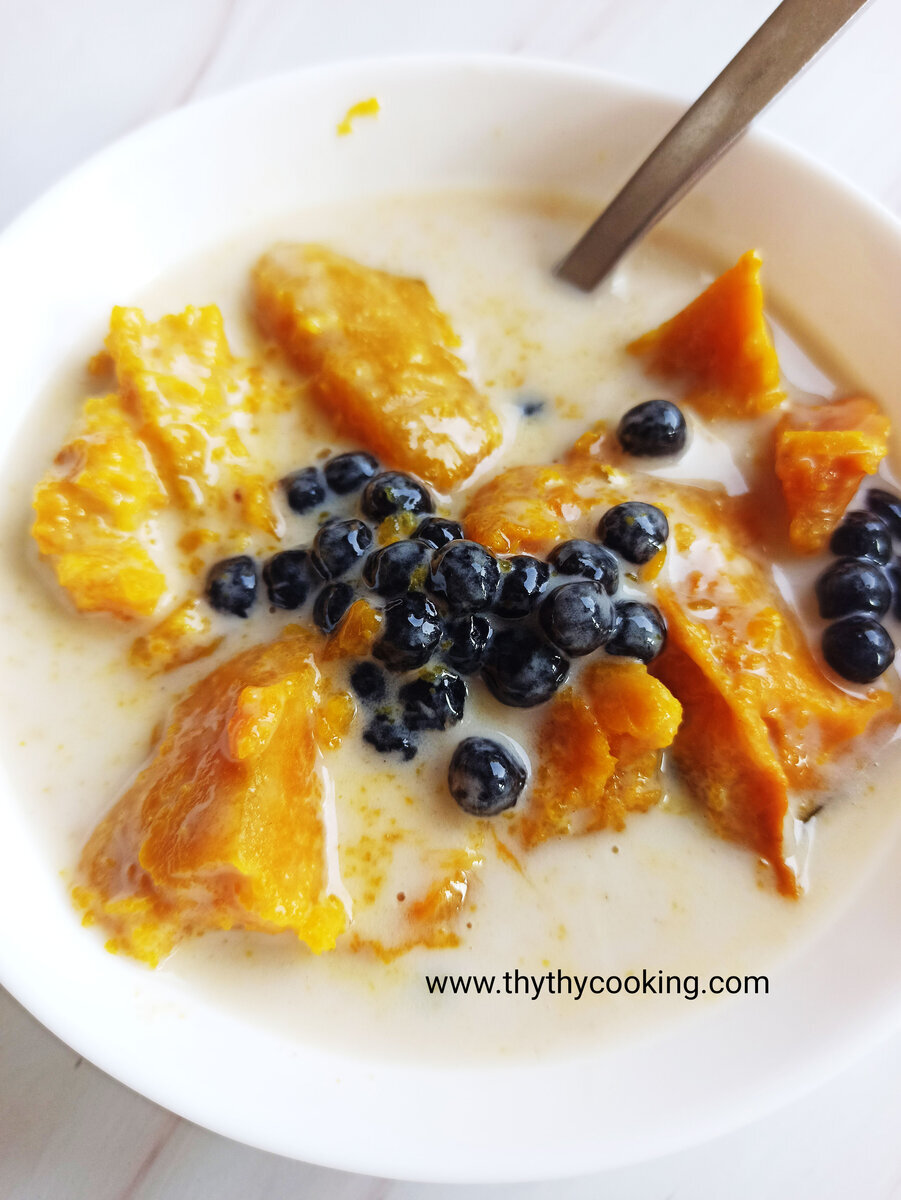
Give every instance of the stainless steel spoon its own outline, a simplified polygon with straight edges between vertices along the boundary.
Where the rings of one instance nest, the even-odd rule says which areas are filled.
[[[784,0],[652,152],[600,216],[555,269],[555,275],[585,291],[591,291],[611,270],[625,252],[670,210],[747,128],[752,120],[797,75],[868,0]]]

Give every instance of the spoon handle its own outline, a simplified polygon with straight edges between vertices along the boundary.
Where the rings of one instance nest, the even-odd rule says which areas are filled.
[[[556,268],[554,274],[584,291],[592,290],[636,241],[665,215],[745,130],[755,116],[782,90],[868,0],[784,0],[665,137]]]

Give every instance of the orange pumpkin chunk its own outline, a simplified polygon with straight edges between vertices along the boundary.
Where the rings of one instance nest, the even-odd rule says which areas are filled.
[[[531,847],[551,837],[624,826],[626,813],[649,809],[662,795],[658,780],[659,752],[673,741],[681,716],[681,707],[661,682],[649,675],[645,666],[633,661],[611,663],[601,661],[585,669],[578,693],[568,689],[553,700],[538,737],[542,755],[528,808],[518,820],[517,833],[524,845]]]
[[[528,806],[513,822],[515,832],[525,847],[532,847],[552,837],[570,834],[577,821],[580,833],[608,824],[604,791],[617,763],[610,751],[608,740],[586,701],[569,688],[553,699],[541,727],[538,742],[541,748],[541,756]]]
[[[230,518],[229,538],[246,539],[248,525],[278,538],[283,524],[273,503],[270,483],[250,468],[250,456],[238,431],[238,421],[256,412],[269,393],[261,388],[259,372],[234,358],[227,346],[220,311],[213,307],[167,316],[152,324],[139,309],[113,309],[107,350],[97,361],[115,368],[119,392],[85,401],[79,422],[34,493],[36,517],[32,532],[41,553],[49,559],[59,581],[80,611],[106,613],[123,619],[152,617],[168,585],[153,548],[162,532],[149,526],[148,520],[170,505],[191,516],[218,513]],[[175,624],[188,618],[181,608],[162,629],[149,658],[161,659],[161,637],[171,642],[171,665],[179,665],[174,643]],[[179,544],[194,531],[166,524],[163,534]],[[142,644],[135,653],[147,659],[148,647]]]
[[[260,403],[256,375],[232,355],[226,339],[221,313],[217,307],[192,308],[151,323],[138,308],[113,308],[107,343],[125,405],[132,414],[174,502],[188,512],[206,512],[212,507],[227,512],[236,500],[241,518],[267,533],[278,535],[279,523],[266,482],[249,469],[249,454],[238,430],[236,415],[256,411]]]
[[[569,473],[563,464],[538,467],[530,465],[505,470],[484,485],[471,497],[464,518],[466,536],[487,546],[497,553],[519,552],[541,554],[566,536],[571,514],[577,515],[581,506]]]
[[[821,780],[822,768],[854,738],[895,710],[889,692],[872,688],[862,697],[846,694],[822,673],[807,647],[801,628],[750,551],[746,500],[646,476],[629,476],[600,457],[605,448],[597,438],[582,439],[558,465],[518,467],[504,472],[474,494],[464,521],[468,537],[494,530],[492,544],[497,550],[544,552],[556,541],[586,534],[585,522],[608,506],[639,495],[665,509],[671,528],[665,571],[649,582],[669,624],[669,649],[651,668],[683,706],[685,719],[672,748],[689,788],[705,806],[716,829],[770,861],[781,890],[794,893],[795,879],[784,859],[783,832],[791,789],[814,789]],[[629,770],[619,764],[604,786],[606,804],[615,788],[628,795],[654,786],[655,761],[636,758]],[[567,720],[580,727],[586,747],[596,735],[583,712],[546,729],[544,736],[568,747]],[[549,789],[548,825],[556,830],[562,819],[554,816],[551,774],[546,785],[538,777],[536,787]],[[582,808],[579,798],[562,803],[565,824],[567,806]],[[542,534],[537,539],[529,532],[524,514]],[[566,795],[571,783],[561,775],[560,789]]]
[[[728,506],[706,506],[699,501],[690,506],[697,537],[681,556],[680,568],[669,583],[657,588],[657,602],[668,622],[668,646],[651,668],[680,700],[686,717],[673,745],[674,758],[691,790],[703,803],[717,831],[747,846],[771,864],[780,890],[793,895],[798,885],[784,855],[783,836],[791,789],[811,789],[820,783],[822,768],[850,740],[893,709],[893,700],[886,690],[870,689],[862,698],[845,693],[826,678],[813,658],[799,626],[755,561],[745,551],[739,529],[730,519]]]
[[[474,870],[483,865],[480,851],[466,848],[449,854],[443,864],[443,875],[436,879],[425,894],[411,903],[407,913],[408,919],[418,928],[417,939],[419,943],[434,947],[459,944],[459,937],[450,927],[463,909]]]
[[[790,517],[789,536],[793,547],[801,553],[814,553],[824,547],[866,475],[875,473],[887,452],[890,423],[874,400],[864,397],[853,397],[818,406],[796,407],[782,419],[776,433],[775,468],[781,482]]]
[[[444,856],[437,868],[436,876],[422,896],[412,900],[406,909],[403,929],[396,939],[388,941],[378,938],[364,938],[353,934],[350,945],[354,951],[368,950],[387,964],[416,947],[433,949],[458,947],[461,941],[457,928],[468,901],[469,892],[484,861],[481,849],[477,846],[456,850]]]
[[[380,629],[383,618],[381,611],[371,605],[366,600],[360,599],[352,604],[341,622],[326,643],[323,655],[325,661],[351,657],[363,658],[368,656]]]
[[[313,376],[313,397],[342,433],[366,444],[384,463],[411,471],[446,493],[470,475],[479,462],[501,443],[500,423],[490,406],[464,374],[464,364],[453,351],[459,341],[424,282],[369,268],[317,245],[281,244],[262,257],[252,273],[256,314],[263,331],[276,340],[299,369]]]
[[[648,371],[664,378],[680,380],[688,387],[686,399],[710,416],[748,417],[769,410],[781,401],[779,363],[764,319],[762,290],[759,279],[761,260],[755,251],[749,251],[684,309],[656,329],[635,340],[627,347],[630,353],[644,357]]]
[[[309,634],[294,633],[239,654],[195,685],[176,707],[153,758],[90,837],[81,860],[82,884],[75,889],[75,899],[86,911],[86,920],[99,922],[109,933],[108,948],[155,964],[185,938],[206,931],[240,928],[273,933],[289,929],[316,953],[331,949],[347,923],[343,903],[328,891],[322,781],[318,769],[317,722],[322,688]]]
[[[202,601],[195,598],[184,601],[152,629],[135,639],[130,650],[130,662],[151,675],[167,672],[213,654],[222,641],[222,636],[213,636],[211,620]]]
[[[660,682],[649,674],[644,664],[631,660],[616,662],[601,660],[587,667],[582,678],[581,690],[606,736],[612,753],[619,762],[633,762],[648,753],[663,750],[672,743],[681,719],[681,705]]]
[[[547,465],[533,464],[510,468],[499,473],[475,492],[470,499],[463,520],[466,536],[483,544],[498,553],[529,553],[543,555],[558,542],[572,536],[573,523],[600,505],[610,506],[630,498],[629,477],[599,457],[604,440],[594,431],[580,437],[562,461]]]
[[[125,619],[151,615],[167,587],[164,576],[139,536],[140,528],[168,499],[146,448],[135,434],[115,394],[87,399],[72,435],[56,455],[53,465],[35,489],[34,502],[36,517],[31,531],[41,554],[49,559],[57,578],[79,611],[104,613]]]
[[[318,745],[323,749],[333,750],[339,747],[350,728],[356,715],[357,709],[356,701],[351,693],[346,691],[337,691],[324,698],[317,715],[316,736]]]

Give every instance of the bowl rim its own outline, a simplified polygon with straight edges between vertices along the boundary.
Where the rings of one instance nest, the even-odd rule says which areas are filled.
[[[692,100],[608,70],[541,56],[479,52],[421,52],[341,58],[274,72],[189,100],[137,124],[96,149],[41,191],[0,228],[0,250],[10,234],[17,235],[64,191],[127,146],[155,137],[187,116],[196,116],[227,103],[246,102],[255,95],[295,84],[299,80],[311,80],[376,69],[397,72],[406,69],[466,69],[477,65],[510,76],[526,74],[600,82],[638,100],[651,100],[667,106],[689,106]],[[755,123],[751,125],[727,151],[749,140],[806,167],[869,210],[871,216],[885,222],[895,233],[901,233],[901,217],[861,186],[784,135]]]

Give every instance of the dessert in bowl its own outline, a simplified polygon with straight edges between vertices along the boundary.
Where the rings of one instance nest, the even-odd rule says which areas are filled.
[[[737,1119],[815,1075],[812,1061],[875,1031],[895,992],[887,975],[832,1028],[798,1034],[797,997],[835,975],[852,926],[891,943],[872,915],[898,823],[889,783],[898,713],[892,651],[891,366],[880,296],[859,327],[837,298],[858,283],[829,221],[898,252],[892,224],[765,144],[745,146],[592,298],[552,281],[550,267],[673,111],[585,74],[517,64],[450,63],[339,67],[273,83],[172,118],[93,163],[6,236],[20,328],[37,245],[55,268],[47,325],[24,331],[6,382],[30,411],[9,416],[6,763],[17,878],[37,894],[33,918],[10,920],[6,978],[37,1015],[101,1065],[184,1115],[272,1150],[387,1174],[480,1178],[564,1174],[662,1149]],[[838,284],[818,288],[815,230],[788,228],[778,192],[815,189]],[[733,202],[745,171],[772,179],[773,207]],[[381,112],[336,136],[343,111],[371,94]],[[715,998],[713,979],[757,982],[758,994]],[[93,224],[73,246],[66,222],[90,211]],[[746,1083],[728,1106],[720,1089],[739,1070]],[[112,212],[136,222],[110,242]],[[121,193],[137,161],[145,187]],[[442,147],[428,135],[441,113]]]

